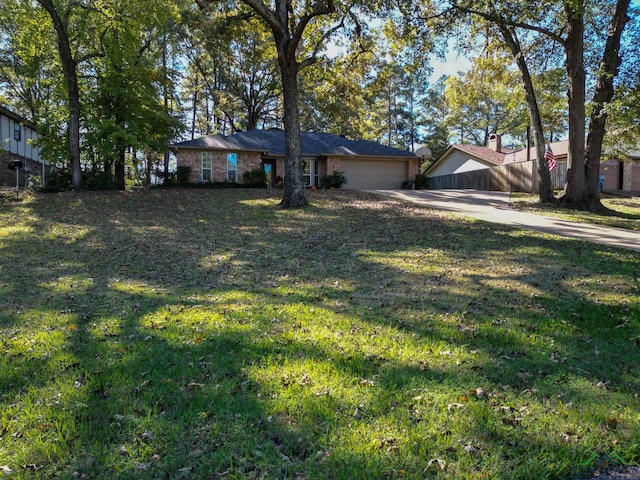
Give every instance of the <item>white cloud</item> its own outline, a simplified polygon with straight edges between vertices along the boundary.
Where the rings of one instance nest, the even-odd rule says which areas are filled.
[[[431,65],[433,68],[433,73],[431,77],[431,81],[434,82],[438,80],[442,75],[453,76],[457,75],[460,72],[465,72],[471,67],[471,62],[465,57],[454,51],[450,48],[447,52],[444,60],[434,57],[431,58]]]

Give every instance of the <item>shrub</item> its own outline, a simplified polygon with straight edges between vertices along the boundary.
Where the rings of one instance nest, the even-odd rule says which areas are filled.
[[[90,190],[108,190],[114,188],[114,179],[113,175],[109,172],[105,172],[98,170],[92,170],[83,173],[83,189]]]
[[[243,178],[244,182],[247,186],[261,187],[262,188],[267,185],[267,176],[265,171],[261,167],[257,167],[249,171],[245,171],[243,174]]]
[[[49,173],[46,177],[45,184],[40,188],[44,192],[58,192],[67,191],[72,189],[72,177],[71,172],[67,169],[55,169]]]
[[[325,188],[334,188],[338,189],[345,185],[348,181],[343,172],[338,171],[334,171],[332,174],[325,176],[321,179],[321,186]]]
[[[423,174],[417,174],[415,178],[415,184],[414,182],[415,189],[419,190],[426,189],[428,184],[427,176]]]
[[[177,183],[180,184],[184,184],[188,183],[189,177],[191,173],[191,167],[189,166],[178,166],[177,168],[176,175]]]

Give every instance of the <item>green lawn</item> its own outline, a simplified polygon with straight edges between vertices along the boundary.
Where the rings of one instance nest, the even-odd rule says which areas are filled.
[[[257,190],[170,190],[133,193],[50,194],[0,205],[0,474],[11,478],[162,479],[424,479],[573,479],[610,465],[637,463],[640,459],[640,256],[633,252],[466,219],[362,193],[331,191],[309,192],[311,207],[292,211],[278,210],[279,193]]]
[[[627,197],[619,195],[602,194],[601,203],[609,210],[597,214],[569,209],[539,204],[539,197],[535,195],[519,193],[513,193],[511,198],[512,204],[524,211],[561,218],[577,222],[591,223],[618,228],[633,230],[640,230],[640,197]]]

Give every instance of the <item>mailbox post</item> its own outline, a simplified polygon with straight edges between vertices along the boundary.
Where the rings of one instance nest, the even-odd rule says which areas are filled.
[[[7,168],[10,170],[15,170],[16,174],[16,196],[20,195],[19,194],[19,172],[23,167],[23,163],[19,160],[15,160],[8,163]]]

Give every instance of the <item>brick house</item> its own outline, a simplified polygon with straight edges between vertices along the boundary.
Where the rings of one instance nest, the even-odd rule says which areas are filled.
[[[375,142],[360,140],[351,140],[340,136],[323,133],[301,132],[301,146],[306,184],[311,187],[319,186],[321,178],[336,171],[343,172],[348,181],[344,188],[353,189],[399,189],[404,182],[414,179],[418,171],[418,158],[411,152],[382,145]],[[268,178],[273,185],[283,176],[283,163],[285,151],[284,131],[279,129],[239,132],[229,136],[217,135],[207,136],[171,145],[170,149],[176,154],[178,166],[190,166],[189,183],[229,181],[243,183],[243,172],[262,167],[268,174]]]

